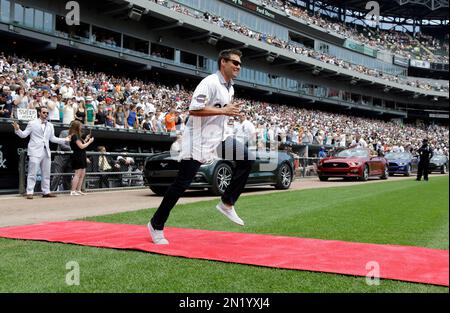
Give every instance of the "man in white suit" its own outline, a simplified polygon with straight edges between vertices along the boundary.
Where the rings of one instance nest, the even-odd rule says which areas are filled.
[[[33,199],[33,195],[36,179],[37,169],[40,167],[42,175],[41,188],[43,193],[43,197],[56,197],[56,195],[50,193],[50,180],[51,154],[49,145],[49,141],[59,144],[70,141],[70,137],[62,138],[55,137],[54,132],[54,127],[51,123],[47,121],[48,115],[48,110],[45,106],[37,109],[38,113],[38,118],[29,122],[25,130],[23,132],[15,121],[12,124],[15,130],[15,134],[22,138],[30,137],[28,148],[29,164],[27,182],[27,199]]]

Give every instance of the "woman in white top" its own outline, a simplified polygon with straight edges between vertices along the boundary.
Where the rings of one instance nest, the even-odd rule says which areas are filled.
[[[77,110],[77,108],[72,99],[67,99],[64,105],[63,114],[63,124],[70,124],[75,118],[75,114]]]
[[[59,112],[57,96],[56,94],[52,94],[50,99],[47,103],[47,107],[49,111],[48,118],[50,121],[55,122],[59,122],[60,116],[60,112]]]

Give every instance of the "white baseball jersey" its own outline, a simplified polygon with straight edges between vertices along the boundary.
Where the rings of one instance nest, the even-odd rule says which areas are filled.
[[[178,159],[193,159],[203,163],[218,158],[216,149],[226,137],[225,128],[228,122],[228,116],[223,115],[207,116],[203,117],[191,115],[185,127],[182,138],[182,147]],[[219,70],[217,72],[208,76],[201,81],[195,90],[193,94],[189,110],[200,110],[206,107],[211,107],[222,108],[229,104],[231,104],[234,96],[233,81],[227,83]]]

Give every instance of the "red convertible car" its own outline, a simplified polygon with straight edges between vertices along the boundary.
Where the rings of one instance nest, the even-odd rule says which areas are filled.
[[[345,179],[356,178],[362,181],[366,181],[370,176],[377,176],[383,179],[387,179],[389,175],[388,161],[384,157],[371,154],[371,150],[364,148],[351,148],[340,151],[336,155],[325,158],[319,161],[317,170],[320,181],[326,181],[330,177],[341,177]]]

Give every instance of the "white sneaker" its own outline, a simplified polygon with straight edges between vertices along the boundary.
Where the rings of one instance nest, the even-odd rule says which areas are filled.
[[[80,194],[76,191],[71,191],[70,194],[70,196],[80,196]]]
[[[218,204],[216,205],[216,209],[218,210],[227,217],[233,222],[241,226],[244,226],[244,221],[237,215],[233,205],[230,209],[226,208],[222,201]]]
[[[76,191],[79,195],[83,195],[84,196],[88,194],[80,191]]]
[[[162,230],[155,230],[152,226],[150,221],[147,226],[151,237],[154,244],[163,244],[161,245],[169,244],[168,240],[166,238],[165,240],[164,234]]]

